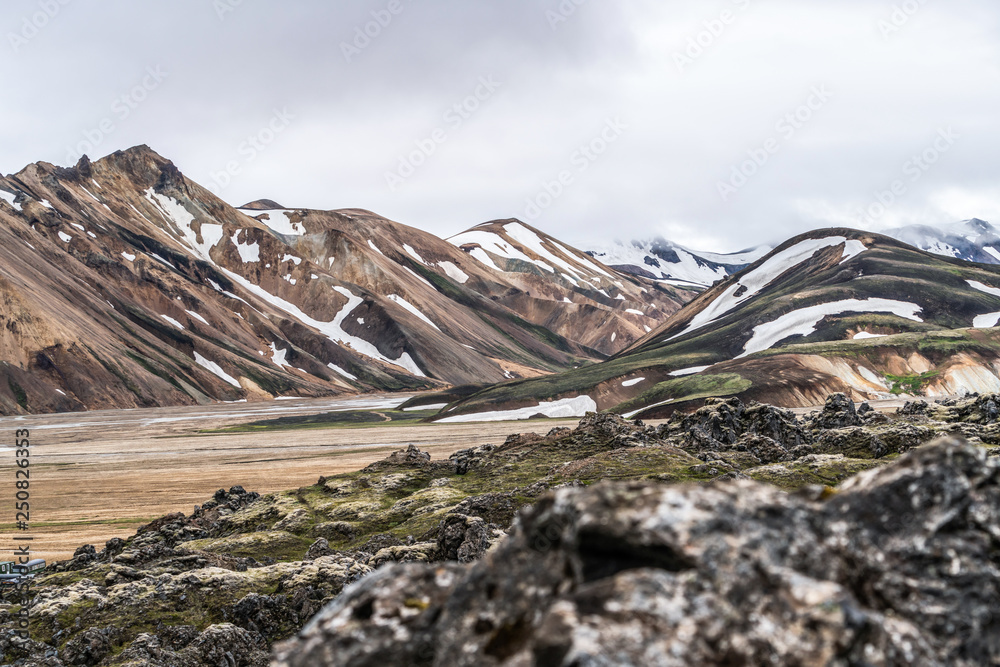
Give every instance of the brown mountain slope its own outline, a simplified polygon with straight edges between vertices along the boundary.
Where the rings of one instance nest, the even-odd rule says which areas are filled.
[[[416,389],[452,384],[481,383],[550,372],[602,357],[568,326],[555,334],[544,325],[559,308],[582,307],[575,304],[518,309],[502,299],[520,289],[507,273],[483,270],[458,249],[433,236],[362,211],[266,211],[264,201],[241,213],[182,175],[175,166],[146,147],[136,147],[92,163],[86,159],[70,170],[40,162],[0,181],[0,414],[193,403],[214,400],[251,400],[280,395],[313,396],[362,391]],[[613,332],[632,314],[605,306],[608,330]],[[676,309],[684,296],[656,289],[662,310]],[[634,338],[621,335],[619,350]],[[550,290],[547,302],[562,304]]]

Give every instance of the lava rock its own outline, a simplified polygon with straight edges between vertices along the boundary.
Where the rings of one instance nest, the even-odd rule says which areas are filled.
[[[601,484],[594,487],[559,489],[522,514],[513,535],[481,560],[467,566],[413,565],[387,567],[344,592],[294,639],[277,646],[273,664],[278,667],[371,666],[390,664],[469,666],[511,665],[860,664],[985,665],[1000,662],[1000,567],[993,552],[1000,539],[1000,464],[981,449],[953,439],[910,452],[889,466],[862,473],[833,494],[789,495],[770,487],[740,480],[705,486],[665,486],[653,483]]]
[[[330,548],[329,541],[325,538],[320,537],[309,548],[304,559],[310,561],[322,557],[332,555],[334,552]]]
[[[862,421],[859,417],[853,402],[845,394],[837,393],[828,396],[822,409],[812,422],[812,428],[817,429],[837,429],[861,425]]]
[[[448,514],[439,526],[437,544],[439,556],[444,559],[465,563],[480,559],[489,548],[490,544],[488,526],[482,518],[468,516],[460,514]]]

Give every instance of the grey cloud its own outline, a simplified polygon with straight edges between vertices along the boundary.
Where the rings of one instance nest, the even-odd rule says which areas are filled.
[[[39,159],[64,164],[77,146],[95,143],[90,157],[146,142],[207,186],[234,161],[239,171],[219,193],[234,205],[265,196],[291,205],[329,208],[358,206],[445,236],[492,217],[526,217],[540,201],[533,223],[570,242],[661,235],[730,251],[824,225],[885,226],[999,215],[996,160],[1000,135],[993,120],[999,99],[997,29],[1000,8],[984,0],[831,3],[751,0],[703,2],[528,0],[489,1],[399,0],[402,9],[348,59],[343,50],[368,23],[385,16],[391,0],[351,2],[231,0],[221,19],[212,0],[158,2],[18,0],[7,3],[4,21],[3,171],[11,172]],[[859,213],[902,176],[905,162],[932,143],[937,129],[952,126],[962,137],[880,215],[866,218]],[[825,85],[834,94],[787,138],[776,123],[805,103],[816,85]],[[725,202],[718,189],[772,138],[779,147]],[[241,150],[284,108],[295,118],[259,151]],[[628,127],[593,160],[580,153],[616,117]],[[433,137],[443,138],[402,183],[390,188],[388,177]],[[141,86],[149,66],[169,73],[140,103],[123,107],[121,97]],[[15,51],[9,42],[44,5],[59,11]],[[502,85],[455,120],[453,109],[474,94],[481,77],[493,77]]]

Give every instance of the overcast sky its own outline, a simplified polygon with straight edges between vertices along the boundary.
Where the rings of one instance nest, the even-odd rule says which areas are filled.
[[[793,0],[666,1],[662,0],[168,0],[8,0],[4,4],[3,84],[0,170],[10,174],[39,159],[64,166],[83,150],[93,159],[136,144],[146,143],[235,206],[265,196],[290,207],[332,208],[361,207],[444,236],[494,218],[519,217],[571,243],[662,236],[696,248],[728,252],[826,225],[880,228],[911,223],[944,223],[977,216],[1000,223],[999,7],[995,0]]]

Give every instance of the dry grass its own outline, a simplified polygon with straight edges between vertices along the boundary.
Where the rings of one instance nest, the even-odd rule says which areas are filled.
[[[99,548],[111,537],[127,537],[148,520],[173,512],[190,513],[195,505],[208,500],[217,489],[239,485],[265,494],[315,483],[318,477],[359,469],[411,443],[432,454],[434,459],[445,458],[456,450],[488,443],[500,444],[510,432],[545,432],[557,426],[575,426],[576,420],[556,422],[400,426],[203,435],[197,431],[224,427],[268,417],[323,412],[339,401],[320,399],[261,404],[216,405],[205,407],[93,412],[84,414],[32,416],[17,420],[0,419],[0,438],[11,441],[14,429],[29,428],[32,436],[31,505],[35,555],[49,560],[67,558],[81,544],[93,544]],[[4,552],[11,548],[13,513],[0,519]],[[13,507],[13,472],[0,485],[0,495],[5,507]],[[13,451],[0,454],[12,459]]]

